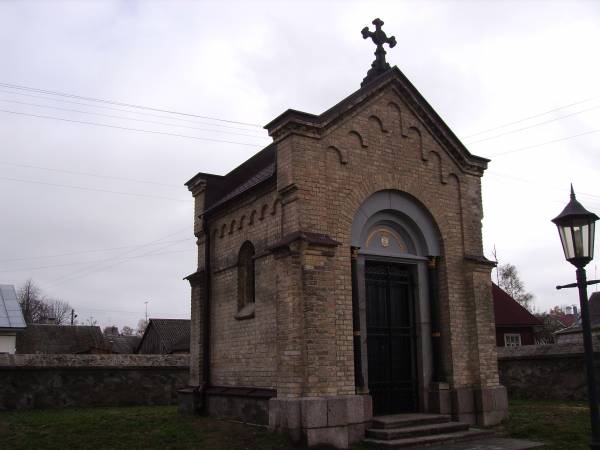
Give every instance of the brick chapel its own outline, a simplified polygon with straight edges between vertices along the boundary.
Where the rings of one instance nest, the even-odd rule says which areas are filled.
[[[198,270],[187,278],[191,285],[191,362],[189,388],[180,391],[180,408],[266,425],[312,444],[329,443],[342,448],[363,437],[374,416],[408,413],[437,413],[471,424],[490,425],[502,421],[507,411],[506,391],[498,377],[490,271],[494,265],[483,256],[481,179],[489,160],[471,154],[406,77],[385,61],[384,43],[395,46],[395,39],[386,37],[377,18],[375,33],[363,29],[363,38],[371,37],[377,46],[375,59],[359,89],[320,115],[289,109],[264,126],[274,142],[224,176],[200,172],[186,183],[195,200],[194,227],[198,250]]]

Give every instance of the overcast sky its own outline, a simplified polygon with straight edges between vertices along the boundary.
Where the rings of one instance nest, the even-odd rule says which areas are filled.
[[[555,226],[550,222],[568,202],[570,181],[584,206],[600,215],[600,57],[600,2],[485,1],[389,2],[248,2],[115,2],[1,1],[0,6],[0,38],[3,50],[0,62],[0,282],[18,286],[31,277],[47,295],[69,301],[83,321],[93,316],[101,325],[136,326],[147,300],[149,317],[189,317],[189,286],[182,278],[195,271],[192,198],[182,184],[199,171],[225,174],[271,141],[261,127],[289,107],[319,114],[357,89],[373,59],[373,43],[363,40],[359,31],[377,16],[385,21],[384,30],[399,42],[388,54],[388,60],[402,70],[472,153],[493,159],[483,179],[485,253],[490,259],[495,244],[500,263],[515,263],[539,310],[578,302],[575,290],[555,291],[555,284],[574,282],[574,269],[564,260]],[[13,88],[9,84],[191,114],[186,116]],[[588,278],[594,278],[598,258],[588,266]]]

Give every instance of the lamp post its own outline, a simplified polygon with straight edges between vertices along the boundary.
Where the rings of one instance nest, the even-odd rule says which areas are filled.
[[[579,295],[587,377],[588,396],[592,433],[590,444],[591,449],[600,450],[600,419],[594,365],[594,359],[588,302],[587,285],[597,284],[600,280],[587,281],[584,267],[593,259],[595,222],[599,219],[595,214],[588,211],[576,200],[575,194],[571,185],[571,196],[570,201],[561,213],[551,221],[557,226],[566,260],[576,267],[576,283],[557,287],[557,289],[578,287]]]

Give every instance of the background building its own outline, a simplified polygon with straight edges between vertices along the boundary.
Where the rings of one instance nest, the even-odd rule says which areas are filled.
[[[494,283],[492,287],[496,333],[496,345],[500,347],[509,346],[534,345],[536,343],[535,338],[537,330],[543,327],[543,322],[528,311],[508,294]]]
[[[16,342],[17,334],[26,328],[26,324],[19,306],[15,289],[13,285],[0,285],[0,353],[6,353],[13,354],[16,350]]]

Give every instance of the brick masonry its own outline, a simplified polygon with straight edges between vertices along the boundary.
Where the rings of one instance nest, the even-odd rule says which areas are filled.
[[[502,418],[505,411],[501,398],[505,392],[499,384],[491,296],[490,265],[483,259],[481,225],[482,216],[481,179],[487,162],[469,154],[419,96],[396,68],[385,77],[348,98],[336,112],[315,118],[288,111],[266,127],[276,143],[276,182],[256,188],[229,204],[210,219],[211,261],[210,383],[217,385],[270,387],[277,390],[278,399],[355,396],[350,248],[352,223],[359,208],[371,195],[384,190],[403,192],[428,211],[439,232],[442,254],[439,260],[439,284],[442,355],[450,390],[454,392],[453,414],[484,424],[497,419],[484,419],[477,406],[488,405],[481,391],[490,390],[500,400],[491,403],[504,410],[494,416]],[[254,318],[243,322],[235,319],[237,301],[236,262],[240,246],[249,239],[256,247],[256,309]],[[192,189],[196,202],[194,231],[198,237],[199,271],[204,270],[204,234],[201,214],[204,209],[203,186]],[[301,238],[273,250],[273,243],[294,232],[312,232],[328,236],[339,244],[327,247]],[[199,331],[192,333],[192,384],[200,385],[204,380],[199,368],[202,357]],[[198,288],[192,288],[192,316],[200,330],[203,325],[199,313],[206,301]]]

